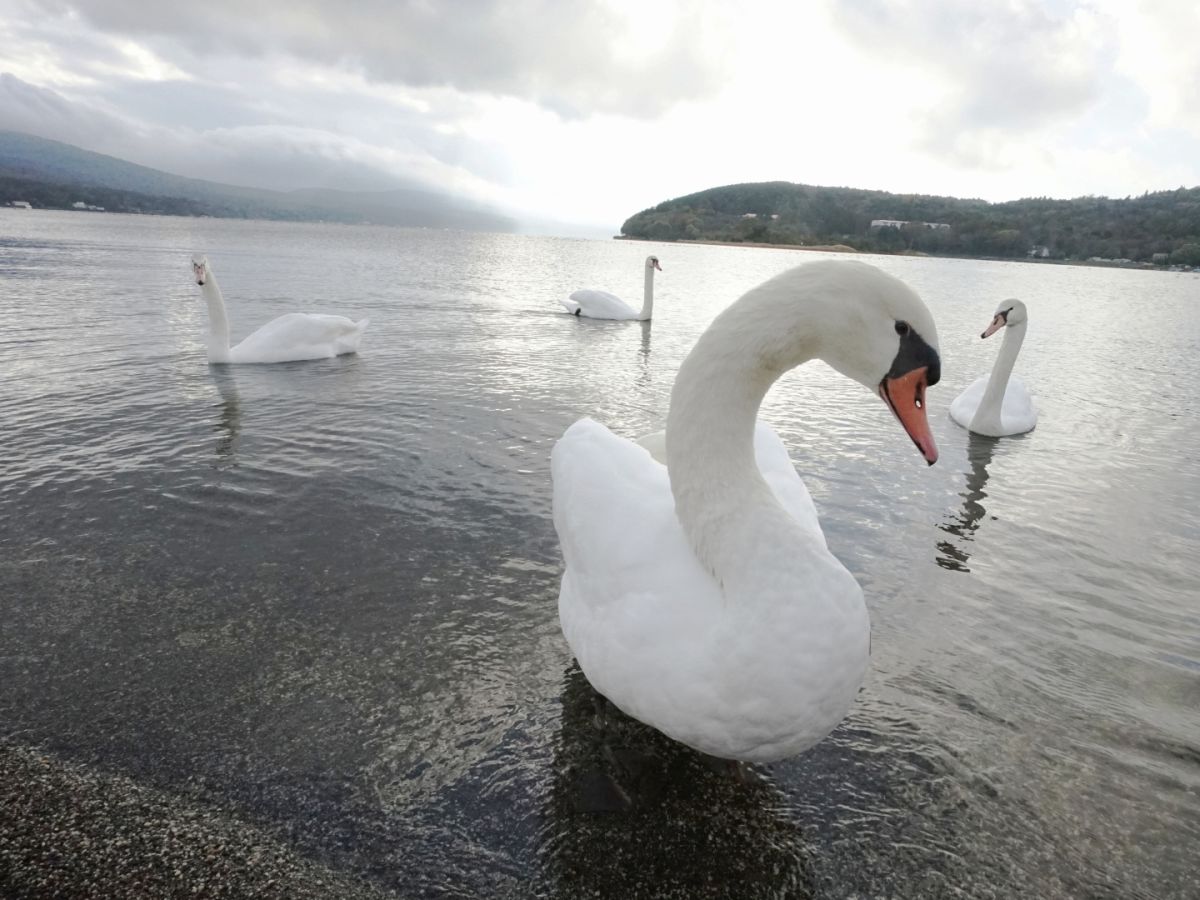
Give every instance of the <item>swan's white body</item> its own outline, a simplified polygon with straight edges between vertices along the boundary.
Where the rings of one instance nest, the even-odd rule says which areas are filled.
[[[1000,304],[992,323],[981,337],[985,338],[1000,328],[1004,328],[1004,339],[990,375],[976,380],[950,404],[949,414],[953,421],[974,433],[994,437],[1015,435],[1031,431],[1037,423],[1038,414],[1030,392],[1022,381],[1011,374],[1026,332],[1028,319],[1025,305],[1018,300],[1006,300]]]
[[[645,321],[651,319],[653,307],[653,286],[655,270],[662,271],[658,258],[652,255],[646,258],[645,267],[643,304],[640,312],[635,310],[628,304],[613,294],[603,291],[586,289],[573,292],[568,300],[559,301],[570,314],[590,318],[617,320],[634,320]]]
[[[924,415],[924,380],[916,389],[919,403],[898,409],[889,387],[927,371],[937,381],[936,330],[922,302],[899,281],[863,263],[830,261],[795,268],[748,293],[716,319],[684,362],[675,381],[665,435],[648,436],[644,446],[616,436],[589,418],[573,424],[553,449],[554,517],[566,564],[558,605],[563,633],[592,685],[625,712],[702,752],[726,758],[763,762],[796,754],[820,740],[842,720],[853,702],[868,665],[870,630],[866,606],[856,580],[828,550],[811,499],[778,436],[755,417],[764,393],[782,372],[814,357],[823,359],[848,376],[881,391],[930,462],[937,457]],[[903,348],[918,344],[922,362],[893,379]],[[896,334],[909,323],[917,341],[903,342]]]
[[[261,327],[235,346],[230,347],[230,326],[222,294],[206,257],[193,258],[193,271],[207,305],[209,328],[207,336],[207,355],[210,363],[269,363],[326,358],[357,352],[359,342],[368,323],[367,318],[355,322],[343,316],[332,315],[291,313],[278,317]]]

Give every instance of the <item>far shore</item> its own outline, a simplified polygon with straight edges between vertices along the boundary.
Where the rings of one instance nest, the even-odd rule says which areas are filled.
[[[1019,262],[1060,265],[1147,270],[1184,273],[1200,272],[1200,268],[1191,269],[1179,268],[1144,262],[1125,262],[1090,260],[1059,259],[1036,257],[989,257],[941,256],[918,251],[904,251],[896,253],[884,253],[877,251],[861,251],[846,244],[821,245],[681,239],[675,240],[645,238],[622,235],[613,235],[614,240],[638,242],[731,247],[743,247],[798,250],[884,256],[917,257],[948,259],[970,259],[999,262]]]
[[[844,244],[823,245],[787,244],[759,242],[732,242],[712,240],[693,240],[689,239],[656,241],[655,239],[634,237],[623,235],[615,235],[614,240],[686,244],[739,247],[751,247],[775,249],[788,249],[831,252],[856,253],[863,252]],[[926,254],[906,254],[910,255],[928,255]]]

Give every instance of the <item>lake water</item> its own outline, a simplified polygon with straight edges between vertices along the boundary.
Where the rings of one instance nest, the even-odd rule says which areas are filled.
[[[373,897],[1200,897],[1200,275],[925,258],[867,258],[915,287],[938,318],[945,374],[928,399],[942,459],[929,469],[879,400],[818,363],[788,374],[762,410],[784,438],[816,501],[831,547],[863,584],[873,623],[872,670],[850,718],[817,748],[739,781],[627,719],[597,731],[596,703],[558,630],[556,602],[561,563],[551,519],[550,447],[567,426],[585,413],[632,437],[661,426],[675,369],[712,317],[753,284],[821,253],[319,225],[0,210],[0,749],[125,793],[167,798],[177,817],[219,816],[285,855]],[[192,251],[207,252],[229,304],[235,340],[275,315],[305,308],[372,320],[357,357],[269,366],[209,367],[204,356],[205,311],[189,270]],[[1000,341],[978,335],[1006,296],[1029,305],[1030,330],[1016,369],[1039,399],[1039,427],[1019,439],[972,439],[945,415],[951,398],[990,367]],[[661,257],[653,325],[575,320],[556,301],[578,287],[601,287],[637,300],[646,253]],[[21,827],[0,811],[0,884],[19,896],[57,864],[3,850]],[[94,852],[106,831],[82,811],[70,827],[40,823],[66,854]],[[141,835],[121,853],[129,869],[154,836]]]

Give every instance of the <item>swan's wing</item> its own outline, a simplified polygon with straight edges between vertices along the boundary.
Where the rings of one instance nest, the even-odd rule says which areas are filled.
[[[597,290],[577,290],[570,295],[570,300],[581,309],[581,315],[592,318],[621,319],[633,319],[637,318],[638,313],[624,301],[610,293]]]
[[[1018,433],[1028,431],[1035,427],[1038,415],[1034,399],[1024,382],[1018,376],[1010,376],[1002,403],[1001,419],[1006,429]]]
[[[715,581],[696,559],[677,520],[665,466],[656,463],[643,448],[617,436],[588,418],[573,424],[553,448],[552,457],[554,521],[566,564],[557,606],[563,634],[592,685],[630,715],[644,715],[643,703],[652,702],[658,686],[675,685],[674,694],[707,688],[698,682],[679,687],[677,669],[691,664],[677,655],[710,644],[712,623],[720,620],[724,601]]]
[[[695,558],[677,519],[667,471],[643,445],[619,437],[595,421],[585,418],[571,426],[555,446],[551,456],[554,491],[554,520],[568,568],[590,580],[604,581],[615,590],[623,584],[634,584],[647,593],[678,593],[679,579],[694,580],[694,590],[716,590],[711,578]],[[759,422],[755,434],[756,457],[763,476],[781,504],[805,530],[817,536],[825,544],[809,492],[800,479],[781,440],[769,426]],[[654,441],[660,432],[642,439]]]
[[[949,414],[952,420],[964,428],[969,428],[981,402],[987,386],[988,376],[979,378],[955,398],[950,405]]]
[[[366,318],[357,323],[343,316],[332,315],[291,313],[279,317],[265,324],[231,350],[235,360],[242,362],[263,362],[323,358],[349,351],[339,347],[356,347],[367,322]]]
[[[819,537],[824,545],[824,537],[820,527],[816,510],[806,486],[798,474],[783,442],[769,425],[760,421],[756,423],[755,440],[756,465],[779,502],[804,529]],[[665,431],[661,430],[644,435],[635,442],[643,448],[659,463],[666,465]]]
[[[665,430],[660,430],[639,437],[636,441],[637,444],[647,450],[656,461],[664,465],[666,464],[666,455]]]
[[[647,451],[586,417],[572,425],[555,445],[551,457],[553,485],[554,520],[567,566],[578,575],[611,584],[670,585],[675,574],[664,571],[663,561],[687,558],[695,564],[695,574],[707,577],[696,562],[676,517],[666,468],[653,460]]]
[[[755,452],[757,465],[765,480],[780,503],[804,530],[819,538],[822,546],[827,546],[810,493],[797,471],[783,442],[769,425],[758,420],[755,433]]]
[[[706,657],[728,640],[730,601],[692,552],[676,516],[666,468],[653,459],[645,448],[616,436],[594,421],[584,419],[569,428],[553,449],[554,519],[566,563],[559,599],[559,616],[564,636],[592,685],[628,714],[651,723],[684,742],[708,741],[712,746],[726,746],[731,719],[741,723],[755,715],[740,708],[721,712],[718,694],[726,689],[741,691],[742,669],[729,680],[714,672]],[[784,504],[803,523],[812,505],[777,436],[760,424],[755,442],[764,475]],[[858,590],[851,576],[830,557],[831,564]]]

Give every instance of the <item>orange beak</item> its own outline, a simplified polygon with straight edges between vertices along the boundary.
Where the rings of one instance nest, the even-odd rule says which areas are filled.
[[[999,330],[1007,324],[1004,314],[997,313],[993,320],[986,330],[981,334],[981,338],[985,339]]]
[[[927,367],[921,367],[896,378],[885,378],[880,384],[878,393],[891,409],[930,466],[937,461],[938,453],[927,419],[925,397],[928,373]]]

